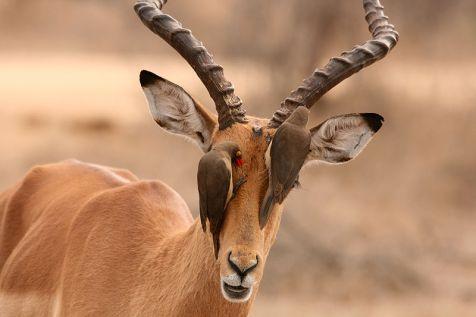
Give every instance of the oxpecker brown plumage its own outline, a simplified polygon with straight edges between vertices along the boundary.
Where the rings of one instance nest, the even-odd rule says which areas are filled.
[[[300,171],[305,161],[310,149],[311,137],[310,132],[306,127],[308,121],[309,111],[306,107],[301,106],[297,108],[281,126],[277,129],[270,147],[270,182],[260,209],[260,215],[259,219],[261,228],[265,226],[271,211],[276,203],[281,204],[294,186],[297,180]]]
[[[199,195],[200,217],[203,230],[206,231],[206,220],[209,219],[210,231],[213,236],[214,249],[216,258],[218,256],[219,246],[219,234],[224,218],[227,205],[230,200],[233,196],[233,187],[232,164],[239,166],[242,164],[241,153],[237,144],[230,142],[223,142],[216,146],[202,157],[199,163],[197,176]]]

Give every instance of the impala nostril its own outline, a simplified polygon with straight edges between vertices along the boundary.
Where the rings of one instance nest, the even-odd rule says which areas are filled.
[[[248,267],[243,273],[245,275],[253,271],[258,265],[259,259],[258,261],[258,256],[256,256],[256,260],[255,263]]]
[[[251,272],[258,266],[258,262],[259,262],[258,256],[255,256],[256,260],[250,262],[245,264],[244,266],[242,262],[241,265],[238,260],[235,258],[234,260],[232,257],[232,252],[228,252],[228,261],[231,267],[240,277],[244,277],[245,276]]]

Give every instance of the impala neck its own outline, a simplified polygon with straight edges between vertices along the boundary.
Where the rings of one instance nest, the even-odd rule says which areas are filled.
[[[158,245],[153,246],[153,249],[141,268],[141,274],[143,282],[137,295],[147,302],[136,303],[144,308],[143,313],[152,313],[163,310],[163,303],[167,303],[170,310],[169,316],[247,316],[258,291],[259,283],[255,285],[252,297],[245,303],[231,303],[225,300],[221,292],[220,282],[219,265],[215,258],[210,235],[203,232],[199,221],[196,219],[189,229],[171,236],[160,241]],[[281,212],[279,211],[270,220],[269,225],[265,231],[265,250],[266,256],[274,241],[279,225]]]
[[[150,256],[145,262],[141,270],[144,284],[140,286],[142,294],[138,294],[138,298],[146,298],[146,303],[139,303],[144,308],[143,315],[152,314],[158,311],[163,311],[165,302],[170,309],[166,316],[247,316],[251,306],[254,296],[247,303],[237,304],[226,301],[221,293],[220,282],[219,266],[214,256],[211,239],[203,231],[197,218],[189,229],[164,239],[154,246]]]

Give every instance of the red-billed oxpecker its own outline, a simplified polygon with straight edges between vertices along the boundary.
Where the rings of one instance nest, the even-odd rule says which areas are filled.
[[[222,224],[225,217],[225,213],[228,203],[232,198],[239,184],[233,185],[233,179],[232,174],[233,168],[232,164],[240,168],[243,164],[242,155],[238,145],[232,142],[223,142],[214,147],[202,157],[199,163],[197,176],[199,196],[200,213],[200,217],[203,230],[206,231],[206,220],[209,220],[210,231],[213,236],[213,240],[215,255],[217,258],[219,249],[219,235]]]
[[[281,204],[296,183],[298,178],[299,173],[310,151],[311,137],[310,131],[306,127],[308,122],[309,110],[303,106],[299,106],[277,130],[270,146],[270,182],[265,196],[260,209],[260,215],[259,219],[261,229],[265,226],[270,212],[276,203]]]

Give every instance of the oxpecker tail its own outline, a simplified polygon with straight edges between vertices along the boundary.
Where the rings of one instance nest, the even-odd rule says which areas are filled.
[[[270,186],[267,191],[264,199],[263,200],[260,210],[259,221],[261,230],[262,229],[263,229],[267,222],[270,213],[274,206],[275,202],[274,196],[272,192],[271,186]]]

